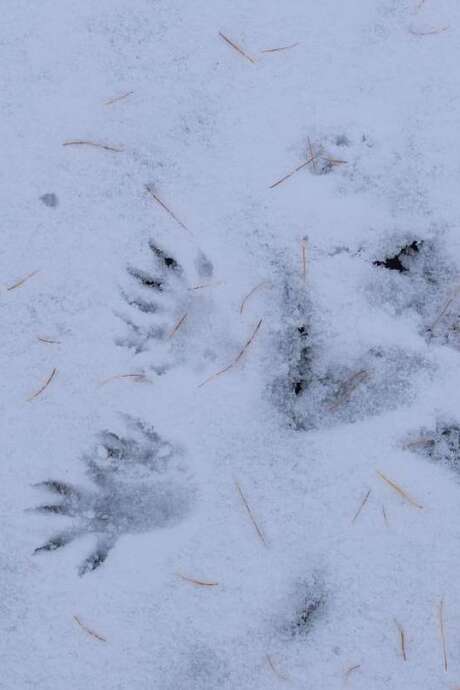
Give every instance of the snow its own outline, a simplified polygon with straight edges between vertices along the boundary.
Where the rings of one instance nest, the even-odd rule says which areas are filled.
[[[448,689],[459,684],[459,455],[458,292],[460,263],[457,140],[460,7],[451,0],[381,0],[193,3],[182,0],[109,0],[68,2],[7,0],[2,4],[2,124],[0,290],[1,545],[0,550],[0,687],[6,690],[174,690],[303,688]],[[60,548],[35,551],[66,531],[74,538]],[[439,614],[442,600],[447,654],[445,671]],[[279,184],[270,188],[313,154],[316,159]],[[403,272],[381,265],[399,255]],[[219,32],[241,47],[254,64],[222,39]],[[404,631],[406,661],[401,650],[400,628]],[[421,439],[435,445],[410,446]]]

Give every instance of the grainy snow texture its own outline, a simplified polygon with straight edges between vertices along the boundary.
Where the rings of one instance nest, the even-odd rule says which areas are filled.
[[[191,1],[187,0],[3,0],[0,34],[1,75],[0,414],[1,423],[0,688],[7,690],[269,690],[284,687],[321,690],[451,690],[460,685],[460,246],[459,233],[460,5],[454,0]]]

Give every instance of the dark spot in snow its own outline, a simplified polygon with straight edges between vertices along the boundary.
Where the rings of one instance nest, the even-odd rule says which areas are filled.
[[[373,265],[383,267],[389,270],[395,270],[401,273],[410,271],[405,262],[405,258],[415,256],[420,250],[424,242],[415,240],[413,242],[402,247],[399,252],[392,256],[388,257],[383,260],[377,260],[373,261]]]
[[[41,196],[40,195],[40,199],[44,205],[49,206],[47,207],[53,208],[57,207],[58,203],[58,197],[53,193],[47,193]]]

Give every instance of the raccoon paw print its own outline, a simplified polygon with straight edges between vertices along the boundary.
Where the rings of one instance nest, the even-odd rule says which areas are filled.
[[[173,366],[172,346],[175,342],[180,331],[192,315],[197,291],[206,286],[206,282],[213,277],[213,265],[206,256],[200,252],[194,262],[195,275],[193,281],[189,279],[188,273],[180,262],[171,254],[158,247],[154,242],[149,242],[146,265],[142,267],[129,265],[127,269],[128,282],[121,292],[126,307],[119,315],[128,328],[128,335],[118,339],[117,343],[128,347],[138,354],[155,350],[155,363],[148,363],[157,374],[162,374]]]
[[[43,513],[67,516],[75,520],[72,527],[56,534],[34,552],[56,551],[78,538],[89,534],[96,536],[96,545],[93,551],[79,567],[80,575],[93,571],[103,564],[120,537],[129,534],[149,532],[155,529],[171,527],[181,522],[190,511],[193,500],[193,493],[185,482],[174,479],[160,479],[154,475],[162,474],[168,469],[174,455],[172,446],[162,441],[153,430],[136,423],[133,427],[138,436],[122,437],[107,431],[100,435],[98,447],[85,458],[89,476],[93,483],[94,489],[78,487],[63,481],[53,479],[42,482],[37,486],[46,489],[56,500],[39,506],[34,510]],[[97,452],[102,448],[105,452],[105,459]]]

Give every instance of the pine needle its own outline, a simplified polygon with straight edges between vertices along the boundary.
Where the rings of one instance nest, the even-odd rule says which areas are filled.
[[[113,152],[123,152],[124,148],[111,145],[104,144],[87,140],[70,140],[64,142],[62,146],[78,146],[80,145],[93,147],[102,149]]]
[[[361,667],[361,664],[357,664],[352,666],[345,671],[344,678],[345,683],[346,683],[353,672],[357,670]]]
[[[255,64],[256,60],[251,57],[237,44],[221,32],[219,32],[219,36],[230,46],[242,56],[246,59],[253,64]]]
[[[27,397],[27,401],[31,401],[39,396],[48,386],[51,382],[55,376],[57,372],[57,368],[54,368],[45,383],[33,394],[28,398]]]
[[[205,284],[201,284],[188,288],[189,291],[193,291],[212,287],[216,287],[224,284],[223,281],[219,281]]]
[[[176,334],[179,329],[186,319],[187,317],[187,313],[185,313],[178,321],[175,325],[171,332],[170,332],[168,337],[171,338]]]
[[[384,504],[383,506],[382,504],[382,513],[383,517],[386,527],[389,527],[389,523],[385,508]]]
[[[308,238],[304,238],[301,242],[302,269],[302,275],[304,284],[306,283],[307,277],[307,258],[308,242]]]
[[[74,615],[73,617],[74,619],[77,623],[87,634],[96,639],[100,641],[107,642],[106,638],[105,638],[99,634],[82,623],[78,616]]]
[[[392,480],[388,478],[381,472],[377,470],[377,473],[381,478],[384,481],[397,493],[404,499],[413,506],[420,510],[423,510],[423,506],[418,503],[403,490],[397,483]]]
[[[262,323],[262,319],[260,319],[258,323],[251,336],[233,362],[221,370],[213,374],[197,386],[200,388],[212,380],[223,374],[231,369],[236,366],[247,350],[253,341]]]
[[[270,185],[269,189],[273,189],[285,181],[310,164],[313,163],[317,156],[315,155],[309,158],[303,163],[271,185]]]
[[[460,288],[457,288],[454,294],[449,298],[445,304],[437,317],[429,329],[433,333],[434,330],[448,310],[451,305],[458,297],[460,293]]]
[[[289,681],[288,677],[280,673],[276,667],[271,656],[267,654],[266,653],[266,658],[269,665],[274,674],[281,680],[287,682],[285,681]]]
[[[434,35],[439,34],[448,30],[450,26],[446,25],[437,29],[428,30],[430,31],[421,32],[411,29],[409,29],[409,33],[410,33],[415,36],[420,37]]]
[[[351,523],[354,524],[354,523],[360,514],[366,504],[368,500],[372,490],[370,488],[361,503],[358,509],[352,519]]]
[[[289,50],[299,45],[298,41],[297,43],[292,44],[287,46],[269,49],[265,49],[260,52],[262,53],[272,53]]]
[[[242,314],[248,301],[252,295],[262,287],[265,286],[270,286],[270,288],[272,284],[268,281],[262,281],[251,290],[246,296],[241,303],[240,308],[240,314]]]
[[[149,193],[162,208],[173,218],[178,225],[187,231],[191,232],[187,227],[173,212],[158,196],[150,185],[145,185],[145,188]]]
[[[394,622],[397,628],[398,628],[400,640],[401,654],[404,661],[407,661],[406,646],[406,639],[405,632],[403,628],[399,622],[395,619],[394,618]]]
[[[55,340],[49,338],[38,336],[37,335],[37,340],[39,340],[41,342],[49,344],[61,344],[61,341]]]
[[[134,91],[129,91],[124,94],[109,100],[104,103],[105,106],[109,106],[115,103],[125,99],[134,93]]]
[[[235,479],[235,484],[241,499],[260,539],[264,546],[267,547],[267,544],[263,533],[259,527],[257,523],[253,513],[243,492],[239,483]]]
[[[438,611],[439,625],[442,644],[443,664],[446,673],[448,669],[447,646],[445,630],[444,605],[444,599],[442,598],[439,604]]]
[[[40,272],[38,271],[40,270],[35,270],[19,280],[11,286],[7,287],[7,291],[11,291],[21,286],[31,278]]]
[[[103,380],[99,382],[98,386],[103,386],[110,382],[115,380],[126,379],[132,379],[138,382],[143,382],[147,381],[145,374],[141,373],[130,373],[126,374],[120,374],[114,375]]]
[[[201,580],[186,576],[180,573],[177,573],[177,576],[183,580],[194,584],[198,586],[207,587],[212,587],[217,586],[220,584],[218,582],[208,581]]]
[[[342,383],[336,396],[336,400],[329,406],[329,411],[336,411],[340,406],[348,401],[356,388],[370,377],[369,371],[364,370],[360,370],[351,375],[349,378]]]

